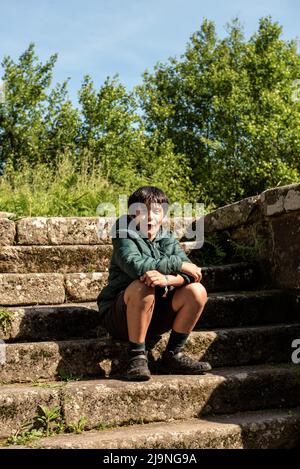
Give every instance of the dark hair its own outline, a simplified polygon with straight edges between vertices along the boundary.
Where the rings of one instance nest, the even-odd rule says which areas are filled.
[[[167,197],[164,192],[160,189],[154,186],[143,186],[134,191],[130,196],[128,200],[128,209],[132,203],[144,203],[149,209],[151,203],[166,204],[168,205],[163,205],[164,214],[167,212],[169,201]]]

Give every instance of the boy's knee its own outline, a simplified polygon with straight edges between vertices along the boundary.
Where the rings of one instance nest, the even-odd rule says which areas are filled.
[[[130,285],[126,288],[124,296],[124,300],[127,305],[128,300],[131,299],[151,300],[152,300],[154,295],[155,295],[155,291],[154,287],[147,286],[146,284],[138,279],[130,283]]]
[[[207,302],[208,298],[207,292],[205,288],[201,283],[196,282],[186,285],[185,287],[189,292],[190,297],[200,306],[204,306]]]
[[[195,296],[201,304],[205,305],[208,299],[208,297],[207,292],[205,288],[202,284],[197,282],[193,284],[195,289]]]

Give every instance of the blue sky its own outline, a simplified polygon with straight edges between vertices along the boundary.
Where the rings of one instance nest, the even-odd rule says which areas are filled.
[[[226,34],[225,24],[237,15],[243,25],[247,38],[257,30],[259,18],[269,15],[283,26],[283,35],[284,39],[300,38],[299,28],[300,8],[300,0],[122,0],[0,0],[0,58],[9,55],[16,60],[31,41],[35,43],[38,56],[44,60],[54,53],[59,53],[54,75],[54,81],[62,81],[68,77],[72,78],[69,84],[70,95],[74,103],[84,74],[89,73],[99,88],[106,77],[119,73],[121,81],[130,89],[142,81],[141,75],[145,69],[151,70],[157,61],[166,61],[169,57],[183,53],[190,34],[199,29],[204,17],[215,21],[218,34],[222,37]]]

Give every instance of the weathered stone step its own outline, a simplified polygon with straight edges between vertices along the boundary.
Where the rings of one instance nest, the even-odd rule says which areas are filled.
[[[0,322],[0,339],[10,342],[23,341],[33,341],[60,340],[76,338],[94,338],[106,332],[99,327],[99,313],[96,302],[88,302],[84,303],[68,303],[57,305],[17,307],[1,307],[0,312],[6,312],[7,320],[6,326]]]
[[[60,246],[2,246],[0,252],[0,273],[48,273],[53,272],[58,273],[81,272],[98,272],[105,271],[109,265],[112,249],[111,245],[64,245]]]
[[[239,263],[229,264],[217,266],[202,267],[202,282],[208,292],[228,291],[229,290],[235,291],[259,288],[261,284],[261,274],[258,265],[244,262]]]
[[[15,215],[14,213],[4,212],[0,212],[0,244],[5,245],[11,244],[42,245],[67,245],[82,244],[89,245],[111,243],[110,230],[116,219],[115,217],[23,217],[15,222],[7,218]],[[194,218],[190,217],[175,217],[171,216],[166,218],[162,223],[163,227],[167,230],[171,229],[179,239],[183,236]]]
[[[26,382],[36,379],[56,379],[60,373],[79,376],[95,376],[114,375],[120,371],[124,365],[124,357],[126,344],[102,337],[103,338],[95,339],[26,343],[17,343],[2,345],[6,354],[6,362],[0,366],[1,380],[9,382]],[[232,366],[277,362],[286,362],[291,363],[292,341],[300,335],[300,323],[246,328],[224,329],[210,331],[192,332],[186,345],[187,353],[197,358],[210,361],[213,367]],[[166,344],[169,334],[165,333],[157,343],[149,345],[155,360],[159,357]]]
[[[101,289],[107,284],[108,272],[91,272],[89,273],[31,273],[27,274],[9,273],[4,273],[0,274],[0,305],[3,306],[22,306],[39,304],[42,305],[63,303],[69,301],[95,301]]]
[[[106,236],[100,236],[100,227],[106,227],[105,218],[95,217],[26,217],[16,222],[16,240],[19,244],[36,245],[52,245],[101,244],[111,243],[111,239]],[[110,226],[113,225],[111,221]]]
[[[196,328],[235,327],[250,326],[281,323],[300,320],[300,303],[297,301],[298,295],[279,290],[258,290],[256,291],[242,291],[220,292],[210,293],[208,301],[196,327]]]
[[[38,412],[38,405],[45,405],[50,408],[59,405],[61,406],[61,414],[64,418],[66,425],[77,422],[84,416],[86,420],[85,430],[101,427],[126,425],[130,422],[149,422],[186,419],[212,414],[230,413],[276,407],[287,407],[300,405],[300,368],[296,365],[278,365],[276,366],[262,366],[222,369],[199,376],[153,376],[149,382],[134,383],[107,379],[61,383],[37,383],[33,386],[25,385],[0,385],[0,437],[4,438],[17,431],[25,422],[32,421]]]
[[[95,301],[101,289],[107,284],[108,272],[92,272],[52,273],[44,270],[44,273],[0,273],[0,305],[24,305],[61,303],[65,301],[65,297],[69,300],[77,302],[86,301]],[[208,292],[248,289],[252,289],[259,286],[259,272],[257,267],[246,263],[240,263],[221,266],[207,267],[202,267],[203,277],[202,281]],[[83,269],[87,269],[87,262]]]
[[[9,341],[35,341],[53,339],[60,340],[72,338],[88,338],[101,336],[100,319],[97,302],[85,302],[83,303],[66,303],[58,305],[21,307],[2,307],[0,310],[10,315],[6,325],[0,321],[0,338]],[[195,329],[200,329],[249,326],[299,321],[300,317],[300,308],[294,296],[285,293],[279,290],[264,290],[260,291],[211,293],[204,311]]]
[[[226,416],[210,417],[203,419],[191,419],[178,422],[158,423],[153,423],[145,425],[134,425],[117,429],[86,432],[80,435],[63,434],[38,440],[29,445],[36,448],[62,449],[154,449],[268,449],[298,447],[300,440],[300,410],[296,408],[288,410],[274,410],[242,413]]]

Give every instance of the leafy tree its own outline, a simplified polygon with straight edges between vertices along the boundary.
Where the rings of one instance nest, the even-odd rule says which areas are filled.
[[[280,37],[283,28],[267,17],[260,20],[258,31],[246,42],[238,18],[227,25],[227,37],[221,40],[217,37],[214,22],[204,20],[199,31],[192,35],[184,53],[179,59],[172,58],[166,63],[157,63],[152,74],[145,71],[143,85],[136,87],[147,131],[159,133],[161,140],[172,139],[175,152],[186,154],[192,168],[192,182],[199,190],[203,201],[222,205],[258,193],[269,187],[299,180],[300,169],[299,152],[300,128],[299,124],[300,106],[291,99],[294,80],[300,77],[300,60],[295,41],[283,41]]]
[[[85,76],[79,95],[79,102],[81,106],[81,113],[82,117],[80,133],[80,148],[89,151],[94,161],[101,166],[104,176],[108,178],[113,183],[122,184],[124,181],[124,177],[128,177],[130,174],[134,177],[139,161],[140,154],[142,147],[143,134],[139,127],[140,120],[136,112],[136,104],[134,98],[128,93],[123,85],[117,81],[117,76],[112,79],[108,77],[97,93],[93,83],[89,76]]]
[[[185,200],[188,189],[193,195],[190,178],[191,172],[186,155],[174,154],[172,142],[167,139],[161,140],[156,132],[152,132],[150,136],[145,130],[143,122],[138,112],[136,98],[132,93],[128,93],[125,87],[118,80],[116,75],[112,80],[108,77],[97,93],[90,77],[86,75],[79,94],[79,102],[81,106],[82,121],[81,126],[81,135],[79,145],[82,151],[89,151],[92,161],[100,166],[102,173],[111,183],[123,188],[129,192],[133,190],[139,185],[152,183],[164,187],[173,198]]]
[[[93,215],[100,200],[114,201],[118,193],[128,194],[141,185],[150,184],[157,185],[166,191],[172,201],[202,201],[212,208],[258,193],[267,188],[299,180],[300,170],[299,150],[300,138],[300,99],[294,99],[294,82],[300,79],[300,60],[296,41],[281,40],[282,27],[270,17],[260,19],[258,31],[246,41],[238,19],[234,19],[228,24],[226,37],[219,39],[216,33],[214,22],[205,19],[198,31],[191,35],[184,54],[177,58],[170,58],[166,63],[158,62],[152,73],[145,71],[142,84],[129,93],[117,76],[107,78],[98,90],[87,74],[79,91],[79,106],[75,109],[68,95],[68,81],[52,86],[52,74],[57,58],[56,53],[43,63],[36,57],[34,44],[30,44],[16,63],[8,56],[3,61],[5,92],[5,102],[0,104],[0,170],[5,172],[0,178],[0,208],[19,213]]]
[[[0,203],[4,209],[27,214],[59,215],[71,213],[81,215],[95,214],[96,208],[103,197],[115,202],[113,194],[123,193],[128,194],[142,184],[154,184],[160,186],[175,200],[185,200],[188,191],[193,196],[189,177],[191,173],[186,155],[174,154],[172,141],[160,140],[155,132],[147,133],[139,113],[135,96],[127,91],[117,78],[108,78],[97,91],[90,77],[85,75],[79,94],[79,109],[74,108],[68,96],[67,81],[51,89],[52,75],[57,56],[53,55],[45,64],[39,62],[34,50],[34,45],[30,44],[17,63],[7,56],[3,62],[6,90],[5,103],[0,108],[0,158],[5,172],[0,181]],[[112,190],[106,190],[109,184]]]
[[[34,44],[31,43],[28,48],[21,56],[17,64],[9,57],[5,57],[2,63],[4,70],[3,80],[5,84],[5,103],[1,106],[0,121],[0,163],[10,162],[15,169],[20,168],[23,160],[33,165],[39,162],[46,162],[55,166],[55,160],[58,154],[68,149],[74,149],[74,143],[78,130],[78,114],[67,97],[67,82],[57,86],[49,92],[52,79],[52,72],[58,56],[53,54],[45,64],[39,62],[34,50]]]

